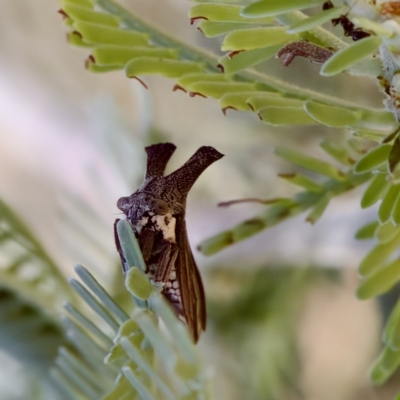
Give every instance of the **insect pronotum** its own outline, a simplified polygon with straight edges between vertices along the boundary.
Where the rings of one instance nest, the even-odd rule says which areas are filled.
[[[206,315],[205,296],[201,278],[190,247],[186,230],[185,218],[186,200],[189,190],[203,171],[209,166],[224,156],[212,147],[203,146],[180,168],[171,174],[164,176],[165,167],[177,146],[170,143],[160,143],[145,148],[148,157],[145,178],[139,189],[129,196],[120,198],[117,203],[117,207],[123,212],[130,223],[137,238],[146,264],[146,272],[154,284],[161,285],[162,293],[172,306],[179,318],[187,324],[193,340],[197,342],[201,333],[206,327]],[[116,234],[116,244],[124,266],[124,257]]]

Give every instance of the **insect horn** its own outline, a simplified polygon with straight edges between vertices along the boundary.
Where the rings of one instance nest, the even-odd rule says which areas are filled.
[[[145,150],[147,154],[147,165],[146,170],[145,179],[156,176],[163,176],[167,164],[169,160],[177,147],[171,143],[159,143],[146,147]]]
[[[169,175],[165,178],[169,185],[178,189],[183,196],[186,196],[190,189],[203,171],[213,163],[223,157],[224,155],[220,153],[214,148],[210,146],[201,146],[196,152],[183,166]]]

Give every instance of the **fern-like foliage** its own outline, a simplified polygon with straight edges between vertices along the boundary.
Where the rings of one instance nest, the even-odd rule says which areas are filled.
[[[236,4],[213,4],[209,2],[196,5],[190,13],[192,20],[206,19],[200,23],[200,29],[207,34],[216,30],[223,33],[229,32],[224,41],[223,50],[229,50],[230,54],[221,59],[168,36],[134,14],[109,0],[62,1],[61,13],[70,29],[68,36],[71,44],[93,49],[85,65],[91,72],[106,72],[111,70],[124,69],[126,76],[130,78],[156,74],[175,79],[174,90],[181,89],[193,96],[197,95],[218,99],[223,110],[232,109],[257,113],[261,120],[272,125],[294,124],[299,125],[313,125],[320,124],[337,128],[350,127],[361,134],[367,135],[371,129],[379,137],[385,136],[396,123],[392,113],[383,109],[365,108],[345,100],[301,88],[249,68],[274,56],[281,49],[289,44],[306,40],[323,49],[346,50],[351,47],[337,37],[320,27],[301,33],[291,33],[287,30],[294,24],[307,18],[300,12],[294,12],[278,18],[267,17],[253,18],[243,16],[243,6]],[[355,67],[355,73],[376,76],[383,74],[381,65],[375,58],[364,62],[360,68]],[[360,51],[367,57],[376,51],[380,43],[378,39]],[[357,57],[342,68],[347,70],[363,58]]]
[[[267,209],[262,214],[244,222],[203,242],[199,247],[204,254],[213,254],[241,240],[245,239],[277,224],[290,217],[309,211],[306,220],[314,224],[321,216],[333,197],[364,183],[369,182],[361,200],[361,208],[368,208],[380,201],[377,221],[372,221],[360,229],[356,234],[357,239],[366,239],[375,238],[377,243],[361,262],[359,270],[362,279],[357,292],[358,299],[368,299],[386,293],[400,281],[400,262],[396,256],[400,243],[400,186],[395,168],[400,160],[392,155],[398,151],[397,138],[394,144],[384,143],[362,155],[350,150],[327,142],[322,142],[321,147],[338,161],[347,166],[345,170],[340,170],[328,163],[292,150],[277,148],[276,153],[296,165],[305,168],[310,172],[325,176],[325,180],[321,184],[300,173],[280,175],[280,177],[304,189],[291,198],[273,199],[269,200],[243,199],[267,204]],[[383,338],[385,347],[371,372],[371,379],[376,384],[382,384],[388,380],[398,368],[400,364],[400,346],[399,342],[400,328],[400,299],[385,327]],[[235,201],[224,204],[230,206]]]
[[[0,336],[0,347],[15,357],[39,369],[45,369],[56,355],[57,347],[65,341],[64,332],[59,322],[54,316],[63,300],[68,299],[74,302],[74,297],[67,283],[55,263],[28,228],[4,202],[0,200],[0,248],[1,252],[0,271],[0,319],[1,323]]]
[[[292,150],[278,149],[277,154],[297,165],[325,178],[316,182],[308,176],[298,173],[280,177],[305,189],[292,198],[261,201],[269,207],[264,213],[204,242],[199,248],[206,254],[211,254],[274,225],[289,217],[308,211],[307,221],[314,223],[319,219],[333,197],[369,181],[361,202],[363,209],[381,201],[376,222],[369,224],[357,233],[358,238],[376,237],[377,244],[360,264],[360,272],[363,278],[358,291],[359,298],[368,298],[387,292],[400,278],[398,259],[393,261],[394,253],[400,244],[400,176],[399,169],[400,151],[398,102],[400,87],[398,78],[400,31],[397,20],[400,10],[396,2],[376,4],[360,1],[350,8],[346,1],[336,0],[332,3],[321,0],[264,0],[250,3],[246,1],[198,1],[190,11],[192,22],[199,21],[199,29],[208,37],[224,36],[221,49],[229,53],[219,58],[166,35],[133,13],[129,12],[110,0],[63,0],[61,12],[70,28],[69,39],[72,44],[92,49],[85,66],[95,73],[123,68],[129,79],[156,73],[175,80],[174,89],[181,89],[193,96],[198,95],[218,99],[223,110],[232,109],[257,113],[261,120],[272,125],[323,125],[333,128],[345,128],[357,135],[375,142],[373,150],[362,152],[324,142],[322,148],[344,166],[340,169],[328,163]],[[294,57],[300,56],[321,64],[320,73],[327,77],[344,72],[377,80],[386,98],[382,109],[365,108],[348,101],[292,85],[252,69],[274,56],[282,57],[284,65],[289,65]],[[400,325],[400,306],[396,306],[384,334],[385,349],[372,371],[372,379],[379,384],[387,380],[400,364],[400,346],[397,339]],[[352,39],[344,40],[321,26],[333,21]]]
[[[180,399],[207,399],[208,396],[199,357],[186,329],[163,299],[159,291],[154,288],[143,271],[144,263],[135,237],[129,224],[125,220],[118,223],[118,234],[125,258],[130,266],[125,283],[136,305],[131,317],[121,308],[87,270],[79,266],[76,271],[86,287],[76,280],[71,280],[71,285],[104,323],[104,327],[98,322],[93,322],[70,304],[66,306],[69,315],[65,317],[64,321],[73,350],[64,347],[60,349],[52,375],[65,394],[74,399],[101,399],[106,400],[127,398],[144,400],[163,399],[169,400]],[[159,317],[164,322],[166,332],[161,332],[158,326]]]

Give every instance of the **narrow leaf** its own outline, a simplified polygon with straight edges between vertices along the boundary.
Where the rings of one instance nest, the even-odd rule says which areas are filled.
[[[381,385],[387,381],[390,377],[397,369],[400,363],[400,351],[396,351],[392,349],[387,346],[385,346],[378,359],[374,364],[370,372],[370,377],[372,381],[375,385]]]
[[[200,63],[190,61],[166,59],[162,59],[155,57],[137,57],[125,65],[125,72],[127,77],[135,77],[139,75],[159,74],[171,78],[176,78],[189,73],[202,72],[204,69],[204,65]]]
[[[259,232],[266,228],[265,224],[262,220],[258,218],[253,218],[255,219],[250,219],[245,221],[238,225],[233,229],[233,238],[234,242],[240,241],[254,235]]]
[[[190,9],[189,13],[189,17],[192,19],[202,18],[206,19],[210,21],[229,22],[256,23],[264,24],[273,22],[273,18],[261,18],[249,19],[241,16],[241,12],[244,6],[239,5],[223,4],[203,3],[194,6]]]
[[[309,101],[305,103],[304,107],[306,111],[311,118],[324,125],[331,127],[344,127],[356,124],[360,119],[362,114],[358,111],[354,111],[347,109],[339,107],[324,104],[312,101]]]
[[[252,25],[234,22],[218,22],[203,20],[198,24],[198,30],[200,30],[207,38],[211,38],[226,34],[226,33],[240,29],[247,29],[252,27]]]
[[[153,292],[153,288],[148,278],[139,268],[135,267],[131,267],[127,272],[125,278],[125,285],[126,287],[132,295],[140,300],[147,300]]]
[[[200,93],[205,96],[214,98],[218,99],[227,93],[247,92],[252,90],[256,91],[256,85],[252,83],[240,82],[197,82],[190,85],[190,90],[196,93]]]
[[[375,246],[364,258],[360,264],[359,268],[359,272],[362,276],[366,276],[372,273],[381,267],[400,244],[400,232],[390,241],[386,243],[382,243]]]
[[[311,192],[320,193],[323,191],[323,187],[305,176],[299,173],[295,173],[297,174],[279,174],[279,178],[280,177],[293,184],[301,187]]]
[[[378,221],[374,221],[367,224],[362,227],[356,232],[355,237],[356,239],[361,240],[372,239],[374,236],[375,232],[380,225]]]
[[[387,222],[390,218],[392,214],[393,209],[400,192],[400,184],[396,185],[391,185],[385,196],[383,198],[379,208],[378,214],[380,222],[383,223]]]
[[[332,197],[332,193],[325,193],[317,203],[312,209],[308,216],[307,215],[306,221],[311,223],[312,224],[316,223],[323,213],[327,207]]]
[[[400,259],[396,259],[396,260],[385,266],[377,270],[373,273],[367,276],[361,283],[357,290],[356,294],[358,298],[363,300],[371,298],[382,294],[388,291],[399,281],[400,277]]]
[[[195,83],[202,82],[230,82],[230,80],[225,74],[219,73],[206,73],[203,72],[199,73],[192,73],[186,74],[177,80],[177,85],[182,87],[190,91],[190,85]]]
[[[321,141],[320,146],[325,152],[338,161],[343,164],[346,165],[350,166],[354,164],[354,161],[350,156],[347,150],[342,146],[338,144],[331,141]]]
[[[354,167],[354,173],[363,173],[371,171],[377,168],[387,161],[389,155],[392,147],[390,144],[385,144],[377,146],[370,151],[357,162]]]
[[[399,232],[399,228],[393,225],[394,224],[390,221],[380,226],[379,226],[376,231],[376,237],[380,243],[386,243],[392,240]]]
[[[250,96],[254,96],[263,92],[252,91],[250,92],[239,92],[227,93],[223,95],[220,99],[220,105],[221,109],[232,108],[238,110],[246,111],[253,110],[247,102]]]
[[[393,173],[398,165],[400,161],[400,136],[398,136],[394,142],[388,158],[389,170]]]
[[[307,118],[307,114],[304,112],[303,105],[303,100],[286,97],[279,94],[271,93],[267,93],[263,96],[258,95],[256,96],[249,96],[247,102],[253,110],[257,112],[266,107],[271,107],[280,108],[278,107],[287,108],[291,107],[293,108],[302,109],[302,114],[305,119],[311,122],[311,118]]]
[[[291,35],[287,34],[284,27],[259,27],[261,28],[246,29],[235,31],[227,35],[224,40],[221,47],[221,51],[244,50],[250,50],[269,47],[278,45],[282,45],[291,41],[295,41],[298,39],[297,35]]]
[[[340,50],[324,63],[320,71],[321,75],[328,76],[333,76],[347,69],[354,64],[375,53],[378,49],[382,41],[380,37],[375,36],[371,36],[355,42],[346,48]]]
[[[385,327],[383,335],[383,341],[390,347],[395,350],[400,350],[400,298],[396,304],[396,305],[392,311],[388,321]]]
[[[383,197],[384,197],[386,193],[390,186],[386,179],[386,174],[378,174],[372,178],[371,182],[365,191],[361,200],[361,206],[363,209],[369,207],[373,205]]]
[[[74,22],[75,29],[82,35],[84,42],[92,44],[110,44],[126,46],[149,46],[149,35],[130,30],[125,30],[118,28],[79,21]]]
[[[300,10],[316,6],[317,5],[321,4],[326,0],[288,0],[284,1],[278,0],[266,0],[253,3],[244,8],[241,14],[246,17],[252,17],[250,18],[273,16],[285,13],[292,11]]]
[[[259,117],[262,121],[272,125],[314,125],[317,123],[304,111],[303,107],[285,107],[267,106],[269,107],[264,107],[258,110]]]
[[[120,23],[120,19],[116,17],[109,14],[93,11],[95,10],[90,10],[86,7],[83,7],[68,3],[65,3],[62,9],[68,16],[74,20],[84,21],[97,24],[118,27]]]
[[[113,46],[107,45],[103,46],[98,46],[93,49],[92,53],[97,65],[119,65],[123,66],[133,58],[146,56],[149,57],[156,57],[174,59],[178,59],[178,50],[165,48],[140,47],[140,46],[131,47],[123,46]]]
[[[400,224],[400,188],[399,190],[398,195],[394,204],[391,215],[391,219],[396,226],[399,226]],[[399,187],[400,187],[400,185],[398,185]]]
[[[274,57],[277,52],[281,46],[279,45],[270,47],[240,52],[232,57],[226,55],[219,60],[219,64],[223,67],[225,73],[230,74],[235,73],[246,68],[252,67],[273,57]]]
[[[224,248],[229,246],[229,245],[233,244],[232,231],[225,231],[208,239],[203,241],[197,248],[202,254],[207,256],[212,255],[218,252]]]
[[[278,147],[274,153],[283,158],[296,165],[300,166],[317,173],[339,180],[344,180],[344,176],[343,173],[330,164],[315,158],[298,152],[294,150],[280,147]]]

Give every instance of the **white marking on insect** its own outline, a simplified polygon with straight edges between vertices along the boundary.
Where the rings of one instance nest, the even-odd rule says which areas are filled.
[[[174,280],[176,281],[173,281],[172,286],[174,289],[178,289],[179,285],[178,281]]]
[[[173,243],[176,243],[175,231],[176,223],[176,218],[172,217],[172,214],[168,214],[164,215],[156,215],[151,218],[151,220],[154,224],[157,230],[162,231],[164,239],[169,241]]]

